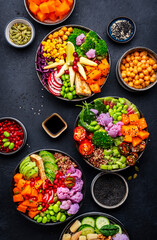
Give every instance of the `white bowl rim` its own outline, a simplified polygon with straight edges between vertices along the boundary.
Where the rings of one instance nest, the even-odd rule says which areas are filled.
[[[5,38],[8,43],[12,46],[16,48],[22,48],[26,47],[31,44],[34,39],[35,35],[35,29],[32,23],[27,19],[23,17],[19,17],[15,18],[10,21],[6,24],[5,31]],[[30,26],[31,28],[32,33],[31,38],[26,44],[22,45],[17,45],[11,41],[8,34],[9,32],[10,26],[14,24],[16,21],[18,22],[22,21],[21,22]]]

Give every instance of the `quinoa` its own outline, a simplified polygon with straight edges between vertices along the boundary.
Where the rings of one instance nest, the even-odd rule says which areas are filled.
[[[71,167],[72,164],[76,169],[77,165],[72,161],[71,161],[70,157],[64,155],[60,153],[55,153],[54,156],[56,159],[58,167],[61,168],[61,169],[65,175],[66,171]]]
[[[98,168],[101,168],[99,167],[103,164],[107,164],[108,161],[105,159],[104,158],[104,152],[102,148],[98,148],[94,146],[94,149],[92,154],[88,156],[85,157],[92,165]]]

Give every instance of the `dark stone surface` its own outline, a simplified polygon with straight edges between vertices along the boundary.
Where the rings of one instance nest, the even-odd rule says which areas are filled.
[[[80,109],[73,104],[62,101],[57,99],[43,89],[37,77],[34,66],[34,59],[37,46],[46,34],[54,28],[48,27],[35,23],[27,14],[24,7],[23,1],[14,0],[9,2],[5,1],[1,1],[0,28],[1,65],[0,82],[0,116],[12,116],[22,121],[26,126],[28,133],[28,142],[30,148],[26,145],[24,149],[13,157],[0,157],[0,240],[31,239],[37,240],[46,239],[50,239],[57,240],[65,224],[59,227],[42,227],[31,223],[21,216],[16,210],[12,201],[10,186],[14,169],[21,159],[29,153],[40,148],[56,148],[67,152],[79,162],[83,168],[87,179],[87,194],[82,208],[79,213],[91,211],[102,211],[110,214],[116,217],[123,222],[130,234],[132,240],[144,240],[157,239],[155,232],[157,224],[156,215],[157,207],[156,203],[157,197],[156,185],[157,179],[156,168],[157,170],[156,151],[157,142],[156,133],[157,130],[156,125],[157,118],[156,103],[156,86],[147,92],[137,94],[128,92],[121,87],[116,80],[115,71],[116,62],[125,51],[132,47],[142,45],[156,51],[157,36],[156,32],[157,20],[156,14],[157,4],[157,0],[118,0],[78,0],[74,11],[72,15],[64,24],[74,23],[86,26],[93,29],[105,39],[111,53],[112,61],[111,74],[106,84],[101,93],[97,97],[113,95],[126,97],[135,103],[143,112],[147,120],[151,136],[148,145],[144,154],[138,165],[140,169],[137,179],[129,182],[129,196],[126,202],[120,208],[111,211],[102,209],[96,205],[92,199],[90,191],[90,184],[93,178],[98,172],[89,167],[80,157],[74,145],[73,138],[73,128],[75,119]],[[31,46],[25,49],[15,49],[8,45],[4,37],[4,29],[7,22],[14,18],[19,16],[28,18],[34,24],[36,31],[36,36],[35,40]],[[109,21],[118,16],[126,16],[130,17],[136,22],[137,28],[137,32],[135,38],[129,43],[125,45],[120,45],[116,44],[109,39],[106,34],[106,29]],[[51,139],[43,130],[40,123],[53,112],[57,112],[68,122],[68,130],[56,140]],[[127,178],[135,172],[133,167],[121,174]],[[39,109],[41,114],[38,116]]]

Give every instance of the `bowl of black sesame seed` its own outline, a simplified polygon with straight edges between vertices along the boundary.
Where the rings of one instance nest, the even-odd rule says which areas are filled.
[[[127,17],[120,17],[113,19],[109,24],[107,28],[107,32],[109,37],[115,42],[120,43],[126,43],[132,40],[135,35],[136,31],[136,27],[135,22],[131,19]]]

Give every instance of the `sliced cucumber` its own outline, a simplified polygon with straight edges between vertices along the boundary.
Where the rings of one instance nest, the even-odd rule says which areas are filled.
[[[113,225],[119,228],[119,232],[117,233],[122,234],[122,229],[119,225],[115,224]]]
[[[95,227],[95,219],[91,217],[86,217],[84,218],[83,218],[81,223],[82,225],[87,224],[93,227]]]
[[[97,217],[96,222],[96,226],[98,229],[102,229],[100,228],[105,225],[109,225],[110,223],[109,219],[105,218],[107,217],[103,217],[99,216],[101,217]]]
[[[87,224],[85,224],[81,225],[81,227],[79,229],[79,231],[82,231],[81,235],[86,236],[88,235],[86,234],[93,234],[95,231],[95,229],[91,226]]]

